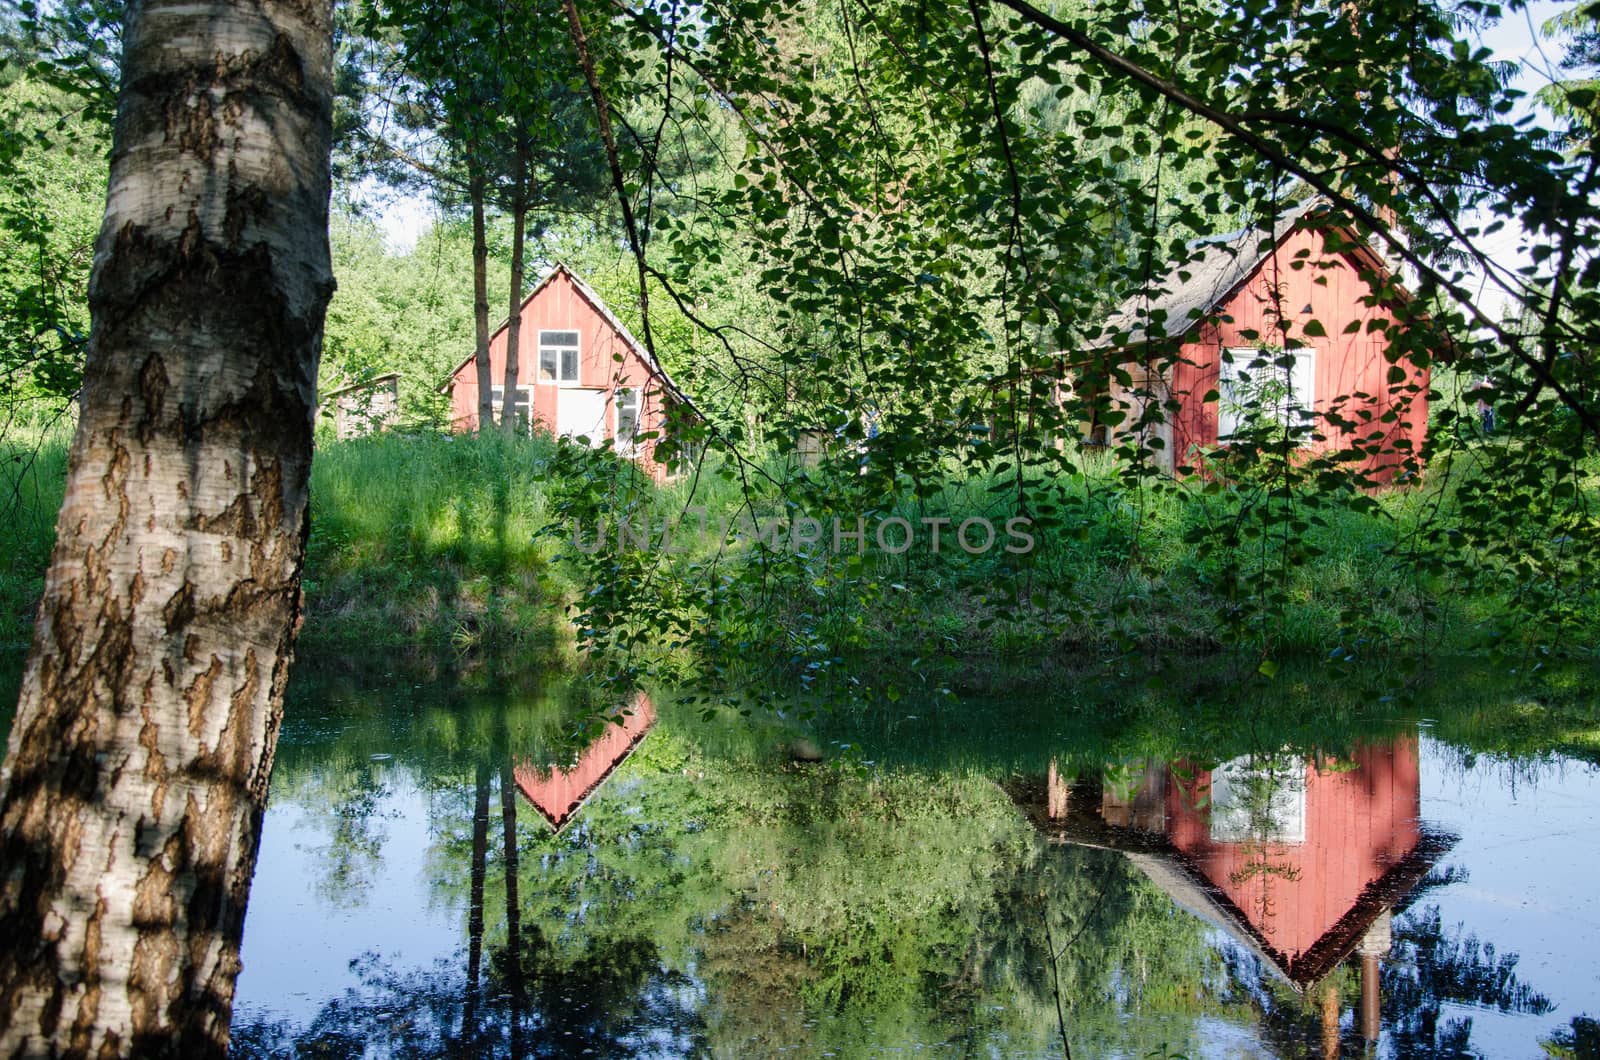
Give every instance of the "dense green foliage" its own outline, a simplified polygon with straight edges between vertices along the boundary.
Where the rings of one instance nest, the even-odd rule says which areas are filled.
[[[1024,571],[1030,600],[1075,596],[1088,602],[1079,609],[1011,608],[1003,588],[1017,558],[998,549],[974,556],[948,543],[938,555],[795,548],[789,523],[778,549],[755,540],[754,525],[804,514],[791,506],[820,473],[774,455],[762,466],[763,491],[735,489],[706,466],[699,475],[658,488],[631,463],[550,440],[458,437],[426,432],[324,442],[313,472],[313,524],[306,569],[307,638],[317,642],[447,644],[463,649],[513,644],[554,657],[580,643],[596,652],[594,660],[723,684],[731,694],[754,674],[847,692],[857,680],[904,692],[948,682],[950,663],[981,669],[1155,650],[1208,654],[1243,643],[1252,667],[1268,643],[1239,621],[1238,587],[1263,560],[1260,540],[1245,535],[1223,548],[1198,531],[1248,519],[1251,495],[1242,490],[1218,490],[1193,503],[1127,494],[1111,466],[1088,464],[1056,492],[1083,513],[1077,534],[1041,541]],[[1449,573],[1419,577],[1406,561],[1407,540],[1454,499],[1444,488],[1386,493],[1366,512],[1342,511],[1303,538],[1323,555],[1315,569],[1298,569],[1271,641],[1281,653],[1325,659],[1340,673],[1405,660],[1399,645],[1425,643],[1442,652],[1494,651],[1513,659],[1551,654],[1570,631],[1520,620],[1509,593],[1470,597]],[[47,561],[65,470],[65,433],[13,437],[0,455],[0,490],[5,498],[4,642],[24,641]],[[977,514],[1000,525],[1015,512],[1008,494],[991,492],[992,477],[953,486],[880,517],[948,518],[952,527]],[[617,540],[623,518],[650,529],[650,549]],[[678,528],[672,551],[661,551],[663,524]],[[631,616],[606,625],[595,615]]]
[[[43,422],[58,416],[62,403],[78,389],[88,328],[87,285],[90,260],[105,201],[107,130],[74,98],[24,75],[0,86],[0,167],[9,175],[0,191],[0,396],[6,424]]]
[[[1583,128],[1592,37],[1587,14],[1565,17],[1570,80],[1535,115],[1469,36],[1505,12],[1477,2],[1249,9],[1034,7],[1021,0],[876,8],[819,0],[783,9],[735,0],[663,7],[408,1],[344,7],[340,24],[340,201],[363,201],[375,180],[430,200],[437,220],[409,251],[387,249],[371,222],[345,211],[332,231],[339,288],[329,311],[323,390],[398,371],[405,427],[441,427],[444,378],[548,262],[567,260],[585,274],[693,396],[703,419],[674,426],[679,453],[706,455],[687,480],[661,492],[615,465],[533,442],[527,458],[419,438],[324,451],[322,528],[312,540],[312,636],[323,612],[393,636],[524,637],[554,644],[555,603],[578,600],[578,642],[630,679],[648,671],[729,679],[754,658],[812,680],[847,656],[891,648],[907,657],[1148,648],[1243,649],[1270,674],[1281,656],[1307,652],[1344,659],[1455,649],[1548,652],[1593,643],[1597,617],[1595,483],[1596,165]],[[1301,426],[1258,414],[1227,445],[1172,455],[1198,474],[1161,475],[1159,426],[1176,408],[1134,384],[1136,370],[1171,369],[1194,320],[1143,320],[1138,334],[1104,334],[1107,309],[1193,260],[1197,237],[1272,219],[1316,193],[1339,224],[1397,263],[1412,301],[1375,276],[1372,297],[1400,307],[1382,336],[1394,379],[1433,370],[1429,443],[1391,453],[1410,489],[1377,494],[1360,466],[1377,441],[1309,454],[1301,447],[1338,419]],[[30,66],[8,66],[3,147],[26,175],[7,192],[8,393],[70,394],[81,335],[93,188],[116,49],[112,11],[71,5],[16,20]],[[818,549],[701,548],[670,557],[561,549],[561,537],[626,517],[659,521],[694,505],[715,519],[812,516],[822,521],[1027,518],[1033,551],[855,556]],[[1285,354],[1327,330],[1280,305],[1262,348]],[[1500,226],[1522,226],[1531,263],[1509,269],[1486,259],[1482,241]],[[24,526],[13,585],[33,577],[40,537]],[[1512,307],[1504,319],[1473,301],[1474,274]],[[1089,424],[1115,429],[1109,453],[1081,444]],[[821,466],[802,469],[793,449],[820,439]],[[474,306],[474,266],[498,294]],[[1494,432],[1480,430],[1479,403],[1498,414]]]

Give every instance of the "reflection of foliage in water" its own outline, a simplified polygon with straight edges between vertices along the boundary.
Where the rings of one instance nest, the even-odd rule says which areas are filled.
[[[335,801],[326,822],[328,834],[325,858],[326,873],[316,884],[318,895],[333,905],[349,907],[360,904],[379,873],[382,847],[386,837],[383,821],[394,814],[382,809],[394,792],[386,782],[372,775],[373,769],[357,769],[351,788]]]
[[[1445,929],[1437,906],[1430,905],[1398,916],[1394,922],[1394,957],[1384,965],[1382,980],[1386,1015],[1400,1057],[1460,1056],[1470,1035],[1471,1017],[1441,1018],[1441,1006],[1451,1003],[1540,1016],[1553,1010],[1551,1001],[1516,976],[1517,954],[1497,952],[1495,946],[1457,928]]]
[[[319,710],[290,715],[272,797],[310,813],[346,851],[331,851],[327,887],[358,896],[362,880],[381,877],[383,829],[373,826],[402,777],[428,797],[433,829],[427,861],[440,908],[465,910],[472,860],[483,858],[487,893],[479,1051],[461,1042],[466,959],[423,975],[369,960],[360,983],[299,1030],[259,1021],[239,1029],[242,1056],[331,1042],[390,1042],[396,1026],[432,1047],[376,1055],[506,1054],[514,1023],[526,1049],[552,1056],[577,1039],[603,1055],[625,1055],[628,1034],[659,1026],[670,1051],[753,1056],[781,1041],[804,1055],[857,1055],[915,1043],[1028,1056],[1059,1049],[1042,916],[1065,947],[1057,961],[1075,1050],[1087,1053],[1196,1050],[1207,1014],[1283,1042],[1316,1040],[1316,1001],[1291,996],[1209,942],[1206,924],[1178,909],[1120,854],[1042,844],[991,781],[997,769],[976,755],[994,716],[920,704],[896,708],[923,720],[888,724],[874,745],[870,718],[854,718],[856,747],[821,766],[791,766],[781,748],[793,729],[704,722],[659,700],[663,722],[560,837],[526,814],[518,832],[521,945],[511,952],[504,912],[505,862],[497,840],[479,855],[473,849],[474,776],[486,758],[497,776],[511,754],[558,754],[587,702],[558,687],[467,676],[454,694],[387,688],[383,700],[337,680],[323,683]],[[1090,761],[1101,753],[1130,760],[1177,733],[1170,706],[1123,705],[1114,732],[1091,729],[1082,746],[1062,746],[1062,761]],[[1474,962],[1510,971],[1506,957],[1435,944],[1428,959],[1463,973],[1430,972],[1430,994],[1392,994],[1394,1011],[1415,1013],[1471,983],[1506,983],[1471,971]],[[1254,739],[1280,749],[1321,740],[1336,750],[1380,737],[1327,716],[1312,726],[1278,712]],[[1189,713],[1184,722],[1213,763],[1249,751],[1218,717]],[[1429,1026],[1433,1050],[1466,1043],[1470,1027]],[[1349,1005],[1355,981],[1341,971],[1333,986]],[[1412,1055],[1429,1055],[1419,1029]]]
[[[505,987],[503,965],[491,966],[474,1034],[463,1032],[461,1000],[469,989],[464,958],[437,962],[429,969],[400,970],[372,953],[355,962],[359,985],[326,1003],[314,1020],[304,1028],[260,1017],[235,1023],[229,1055],[244,1060],[271,1057],[382,1057],[388,1060],[512,1055],[513,1017],[517,1018],[517,1055],[539,1057],[591,1056],[620,1058],[639,1055],[641,1043],[648,1040],[659,1055],[701,1055],[706,1042],[683,976],[660,968],[651,942],[638,939],[599,939],[579,961],[547,964],[548,947],[533,939],[524,954],[526,993],[519,1004]]]
[[[1544,1052],[1557,1060],[1595,1060],[1600,1057],[1600,1021],[1582,1014],[1572,1018],[1568,1027],[1562,1028],[1552,1033],[1541,1045]]]
[[[1238,999],[1225,981],[1217,951],[1205,943],[1207,924],[1177,909],[1126,858],[1113,852],[1067,845],[1039,845],[1028,858],[1009,865],[1006,876],[997,881],[996,903],[982,927],[981,979],[990,996],[1009,997],[1026,1018],[1018,1021],[1036,1037],[1029,1044],[1039,1052],[1057,1034],[1058,1018],[1050,970],[1053,961],[1070,1039],[1092,1056],[1111,1051],[1135,1056],[1168,1055],[1172,1049],[1195,1053],[1201,1041],[1195,1018],[1204,1015],[1242,1015]]]
[[[1406,985],[1411,983],[1421,997],[1493,1008],[1503,1012],[1546,1014],[1554,1008],[1548,998],[1517,978],[1515,968],[1519,959],[1517,953],[1499,953],[1492,942],[1482,942],[1472,933],[1463,934],[1461,928],[1445,929],[1437,906],[1429,906],[1418,912],[1411,912],[1395,921],[1394,982],[1384,984],[1395,992],[1389,995],[1401,1001],[1407,1000]]]

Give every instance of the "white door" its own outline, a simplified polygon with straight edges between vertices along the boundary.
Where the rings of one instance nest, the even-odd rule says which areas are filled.
[[[557,432],[560,436],[575,438],[587,438],[591,447],[599,447],[605,441],[607,394],[606,390],[594,390],[574,388],[563,388],[558,391]]]

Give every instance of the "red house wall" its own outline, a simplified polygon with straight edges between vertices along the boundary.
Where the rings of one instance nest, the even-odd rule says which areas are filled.
[[[1315,406],[1319,413],[1334,409],[1340,395],[1349,399],[1336,406],[1342,418],[1359,421],[1358,409],[1370,411],[1373,420],[1350,433],[1318,419],[1315,429],[1328,437],[1313,448],[1320,451],[1350,447],[1358,437],[1369,444],[1374,431],[1382,435],[1382,449],[1360,465],[1381,482],[1391,479],[1407,453],[1418,453],[1427,433],[1429,371],[1402,359],[1406,377],[1401,383],[1389,384],[1383,332],[1368,330],[1373,321],[1393,322],[1389,307],[1365,304],[1371,293],[1350,253],[1328,251],[1322,231],[1294,231],[1220,309],[1220,323],[1204,327],[1199,341],[1185,344],[1171,374],[1171,389],[1181,406],[1173,424],[1173,454],[1178,464],[1192,464],[1191,446],[1210,447],[1218,443],[1218,403],[1203,398],[1219,388],[1221,350],[1273,341],[1279,311],[1294,323],[1292,334],[1316,351]],[[1322,324],[1326,337],[1304,338],[1299,330],[1312,318]],[[1393,408],[1399,415],[1395,422],[1383,423],[1380,418]],[[1358,332],[1344,332],[1352,320],[1361,323]],[[1395,446],[1403,439],[1411,448]]]
[[[640,432],[661,432],[666,407],[659,383],[652,381],[649,367],[583,294],[564,270],[559,270],[523,304],[519,344],[518,385],[533,385],[532,413],[535,422],[554,433],[563,390],[575,389],[606,390],[605,438],[615,438],[615,389],[641,387]],[[539,330],[579,331],[580,359],[578,384],[537,382]],[[473,432],[478,428],[479,390],[475,363],[470,359],[451,376],[452,429],[458,433]],[[490,337],[491,374],[496,386],[505,384],[508,329],[504,325]],[[640,462],[655,478],[665,477],[665,466],[653,460],[657,438],[640,442]]]
[[[1405,737],[1386,747],[1369,747],[1355,754],[1355,771],[1319,773],[1307,762],[1304,842],[1298,843],[1221,843],[1211,840],[1209,805],[1195,806],[1210,785],[1210,772],[1199,774],[1191,783],[1168,787],[1168,838],[1237,907],[1271,946],[1292,961],[1305,953],[1354,906],[1362,891],[1420,843],[1420,782],[1418,747],[1415,737]],[[1275,874],[1266,875],[1257,870],[1262,863],[1275,867]]]

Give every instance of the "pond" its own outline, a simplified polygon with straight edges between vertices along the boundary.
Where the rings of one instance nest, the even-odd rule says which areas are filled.
[[[1533,693],[1476,673],[1394,690],[1281,671],[1275,681],[1106,673],[1011,686],[909,690],[798,719],[703,709],[663,693],[629,697],[608,724],[582,724],[601,704],[590,691],[493,667],[387,672],[340,660],[309,660],[294,679],[244,937],[233,1037],[236,1056],[886,1056],[1271,1057],[1594,1056],[1600,1032],[1600,787],[1591,696],[1554,682]]]

